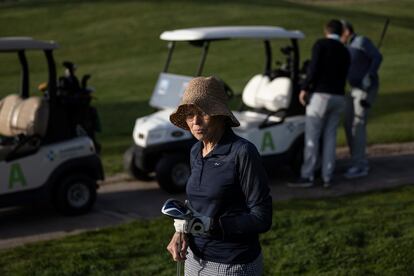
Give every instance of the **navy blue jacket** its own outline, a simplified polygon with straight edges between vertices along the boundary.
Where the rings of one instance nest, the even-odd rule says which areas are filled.
[[[351,38],[349,42],[348,47],[351,57],[351,65],[349,71],[348,80],[351,86],[360,88],[366,91],[370,89],[370,87],[364,87],[362,80],[367,74],[370,78],[370,86],[374,87],[378,87],[378,72],[380,65],[382,61],[382,56],[378,49],[374,45],[371,40],[366,37],[354,34]]]
[[[187,195],[191,205],[195,210],[205,216],[212,217],[218,224],[214,226],[220,230],[210,237],[189,236],[189,245],[194,254],[203,260],[229,264],[251,262],[259,255],[261,250],[258,238],[258,234],[269,230],[272,222],[272,201],[269,192],[268,179],[258,152],[255,146],[248,141],[234,134],[232,130],[228,129],[213,150],[203,158],[202,154],[203,142],[196,142],[191,151],[191,174],[187,183]]]

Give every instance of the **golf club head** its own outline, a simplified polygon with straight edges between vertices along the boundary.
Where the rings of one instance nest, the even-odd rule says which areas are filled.
[[[184,203],[178,200],[174,199],[168,199],[164,204],[162,207],[161,212],[165,215],[175,219],[182,219],[187,220],[191,218],[192,214],[191,210],[186,207]]]

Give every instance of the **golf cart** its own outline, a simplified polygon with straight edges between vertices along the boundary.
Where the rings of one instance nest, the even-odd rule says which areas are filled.
[[[87,87],[88,76],[84,77],[81,85],[74,74],[73,70],[57,80],[55,64],[52,51],[59,47],[55,42],[35,40],[27,37],[8,37],[0,39],[0,54],[16,54],[20,63],[21,71],[21,85],[19,94],[9,94],[0,100],[0,207],[23,205],[39,202],[51,202],[62,214],[73,215],[87,212],[93,205],[96,199],[97,181],[103,180],[104,176],[100,158],[95,149],[96,140],[92,132],[96,125],[91,118],[97,119],[90,104],[92,90]],[[36,51],[43,52],[46,58],[48,79],[47,83],[39,86],[40,90],[37,95],[30,95],[29,70],[27,51]],[[66,70],[73,69],[73,64],[65,61]]]
[[[299,55],[298,40],[304,38],[304,34],[299,31],[289,31],[283,28],[270,26],[241,26],[237,27],[214,27],[183,29],[163,32],[159,38],[168,41],[169,51],[164,69],[160,74],[149,104],[160,110],[136,120],[133,135],[134,144],[124,153],[124,167],[133,176],[138,179],[147,179],[150,174],[154,172],[159,185],[168,192],[176,192],[183,191],[190,173],[189,158],[189,152],[191,147],[196,141],[189,132],[176,127],[169,120],[169,116],[178,105],[187,84],[193,77],[202,75],[203,69],[210,43],[236,39],[255,40],[263,43],[265,55],[265,67],[263,72],[255,75],[248,81],[243,90],[242,95],[243,104],[239,111],[232,111],[240,122],[241,126],[234,129],[235,133],[255,144],[263,159],[265,166],[270,169],[286,165],[290,166],[295,172],[299,171],[303,157],[304,123],[304,107],[298,102],[299,84],[300,80],[304,77],[301,73]],[[191,45],[202,48],[201,60],[195,75],[189,76],[173,74],[168,71],[174,50],[178,42],[187,42]],[[272,48],[272,40],[285,39],[289,44],[280,48],[284,61],[273,69]],[[229,97],[233,95],[233,90],[223,81]]]

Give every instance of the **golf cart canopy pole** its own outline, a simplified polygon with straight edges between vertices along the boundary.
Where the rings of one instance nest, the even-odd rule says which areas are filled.
[[[175,47],[175,43],[174,41],[170,41],[168,44],[168,54],[166,62],[164,67],[163,72],[167,72],[171,61],[172,55],[173,52]]]
[[[49,101],[55,101],[56,96],[57,92],[56,81],[57,80],[56,75],[56,67],[55,62],[53,56],[53,51],[51,50],[44,50],[47,61],[49,74],[48,85],[48,91]]]
[[[293,48],[293,52],[294,56],[293,61],[293,68],[291,77],[293,81],[294,84],[297,84],[299,81],[299,74],[298,76],[299,69],[300,63],[299,65],[300,55],[299,50],[298,43],[297,39],[291,39],[292,44]]]
[[[19,50],[18,53],[19,63],[20,61],[22,73],[21,78],[21,89],[20,93],[22,98],[24,99],[29,97],[29,73],[27,59],[24,51],[23,50]]]
[[[196,76],[201,76],[202,72],[205,62],[209,47],[209,41],[204,41],[203,46],[203,51]]]
[[[265,51],[265,64],[264,75],[265,75],[269,76],[271,72],[272,56],[272,51],[269,39],[264,41]]]

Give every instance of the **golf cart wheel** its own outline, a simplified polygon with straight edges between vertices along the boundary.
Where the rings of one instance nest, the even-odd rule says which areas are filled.
[[[148,181],[152,179],[147,172],[144,171],[138,168],[135,164],[135,160],[134,147],[132,146],[124,153],[123,160],[123,166],[125,171],[133,178],[138,179],[136,180]]]
[[[96,198],[96,183],[93,179],[86,175],[82,174],[75,174],[63,178],[56,190],[54,196],[53,200],[54,204],[58,211],[65,215],[77,215],[85,213],[89,211],[95,202]]]
[[[156,166],[156,178],[161,188],[170,193],[174,193],[183,192],[185,189],[187,181],[190,175],[190,165],[188,159],[185,155],[179,154],[170,154],[162,157],[158,162]]]

